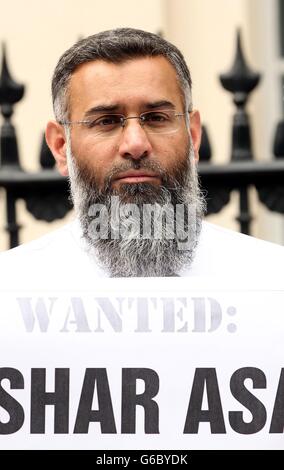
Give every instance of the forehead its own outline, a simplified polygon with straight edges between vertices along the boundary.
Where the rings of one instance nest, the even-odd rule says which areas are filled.
[[[72,75],[69,84],[69,108],[72,119],[79,118],[91,108],[102,105],[111,106],[115,105],[121,112],[134,110],[143,112],[143,108],[149,104],[160,101],[168,101],[177,107],[182,106],[183,101],[180,87],[175,70],[171,63],[163,57],[158,56],[156,57],[145,57],[128,60],[121,63],[112,63],[101,60],[97,60],[85,63],[79,66]]]

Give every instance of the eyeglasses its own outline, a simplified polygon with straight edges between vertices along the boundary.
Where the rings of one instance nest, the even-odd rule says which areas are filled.
[[[148,134],[169,134],[178,131],[182,117],[183,117],[188,113],[177,113],[171,109],[169,110],[158,110],[145,112],[137,116],[132,116],[126,117],[121,114],[105,114],[98,117],[91,117],[87,120],[75,121],[58,121],[62,125],[74,125],[78,124],[86,127],[92,135],[103,137],[112,137],[118,135],[121,130],[125,127],[127,120],[134,119],[139,119],[140,124],[146,132]]]

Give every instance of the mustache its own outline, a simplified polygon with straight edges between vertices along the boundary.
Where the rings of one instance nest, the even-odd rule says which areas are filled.
[[[191,154],[193,149],[190,144],[183,155],[179,154],[174,165],[164,167],[163,161],[159,162],[154,159],[142,156],[136,159],[130,157],[118,164],[113,164],[104,175],[100,185],[98,182],[98,177],[96,173],[86,162],[82,161],[79,165],[73,155],[71,145],[67,149],[67,154],[69,161],[70,172],[69,181],[71,193],[71,200],[73,200],[74,192],[73,188],[75,180],[79,184],[81,188],[87,187],[88,191],[88,200],[92,203],[99,198],[116,193],[118,191],[112,189],[112,181],[117,178],[120,173],[136,170],[146,170],[154,172],[161,180],[161,184],[160,189],[164,188],[171,191],[182,193],[183,188],[189,185],[189,180],[194,172],[191,166]],[[147,183],[138,183],[139,187],[147,188],[145,186],[152,187]],[[133,183],[133,189],[137,184]],[[175,160],[175,154],[172,159]],[[122,194],[125,189],[122,188]]]
[[[147,170],[155,172],[161,178],[162,182],[167,182],[169,178],[167,174],[158,163],[151,161],[131,160],[119,165],[114,165],[110,171],[106,176],[104,180],[104,190],[106,191],[110,189],[112,183],[117,177],[121,173],[133,170]]]

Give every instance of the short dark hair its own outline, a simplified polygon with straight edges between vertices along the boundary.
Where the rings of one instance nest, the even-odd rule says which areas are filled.
[[[157,56],[163,56],[172,64],[175,69],[184,97],[186,107],[189,108],[191,103],[191,87],[192,83],[190,73],[184,58],[178,48],[158,35],[141,30],[130,28],[119,28],[98,33],[90,36],[79,41],[62,54],[55,69],[52,80],[52,94],[54,111],[56,119],[61,120],[68,119],[68,85],[72,74],[77,67],[81,64],[95,60],[103,60],[114,63],[118,63],[138,57]]]

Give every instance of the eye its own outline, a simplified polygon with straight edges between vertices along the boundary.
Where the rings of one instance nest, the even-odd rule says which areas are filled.
[[[91,119],[88,124],[88,127],[92,128],[93,127],[97,127],[104,128],[102,127],[108,128],[112,128],[118,125],[120,125],[122,116],[118,115],[104,115],[100,117],[95,119]]]
[[[169,122],[171,118],[170,112],[166,111],[154,111],[152,112],[146,113],[141,116],[143,122],[144,122],[151,125],[157,125]]]

